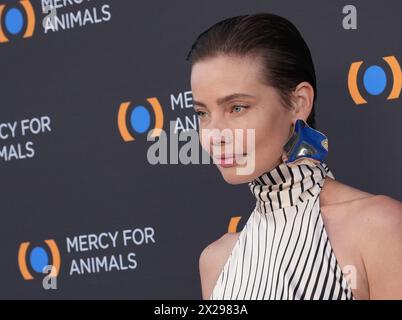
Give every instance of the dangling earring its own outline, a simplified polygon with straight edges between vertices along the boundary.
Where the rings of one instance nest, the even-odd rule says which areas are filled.
[[[328,151],[328,140],[325,134],[312,128],[302,119],[298,119],[295,123],[293,132],[283,148],[282,160],[290,166],[295,166],[301,164],[307,164],[314,165],[318,163],[323,162],[327,155]]]

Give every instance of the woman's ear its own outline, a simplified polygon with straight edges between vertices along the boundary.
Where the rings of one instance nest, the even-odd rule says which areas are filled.
[[[314,97],[314,90],[310,83],[306,82],[300,82],[297,86],[293,92],[292,100],[293,104],[293,119],[294,123],[297,119],[302,119],[306,121],[308,117],[312,110],[313,103]]]

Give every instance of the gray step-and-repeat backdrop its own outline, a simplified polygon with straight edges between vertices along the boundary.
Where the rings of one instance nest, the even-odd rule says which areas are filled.
[[[148,132],[165,132],[171,148],[185,148],[186,141],[177,141],[180,133],[197,131],[198,122],[193,110],[188,65],[184,58],[197,35],[212,24],[227,17],[246,13],[271,12],[286,17],[298,27],[311,49],[318,77],[317,128],[327,134],[330,148],[328,163],[338,180],[375,194],[387,194],[401,201],[401,72],[402,54],[400,24],[402,1],[353,1],[353,7],[348,1],[232,0],[228,1],[20,0],[0,0],[0,244],[0,298],[70,298],[197,299],[201,297],[198,268],[199,254],[205,246],[228,230],[240,228],[254,207],[254,199],[246,184],[234,186],[226,184],[214,164],[182,163],[168,154],[160,164],[150,163],[148,154],[156,142],[147,139]],[[54,265],[53,269],[42,270],[45,265]]]

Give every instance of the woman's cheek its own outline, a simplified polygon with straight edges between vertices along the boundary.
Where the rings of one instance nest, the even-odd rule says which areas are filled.
[[[200,128],[199,139],[201,146],[209,155],[211,153],[210,146],[210,142],[209,144],[208,138],[206,134],[207,130]]]

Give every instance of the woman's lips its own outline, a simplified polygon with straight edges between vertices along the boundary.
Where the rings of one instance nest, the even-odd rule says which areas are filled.
[[[238,165],[239,158],[240,159],[241,159],[247,154],[238,154],[234,155],[230,155],[214,156],[214,160],[215,159],[217,164],[225,168],[233,167],[234,166]]]

